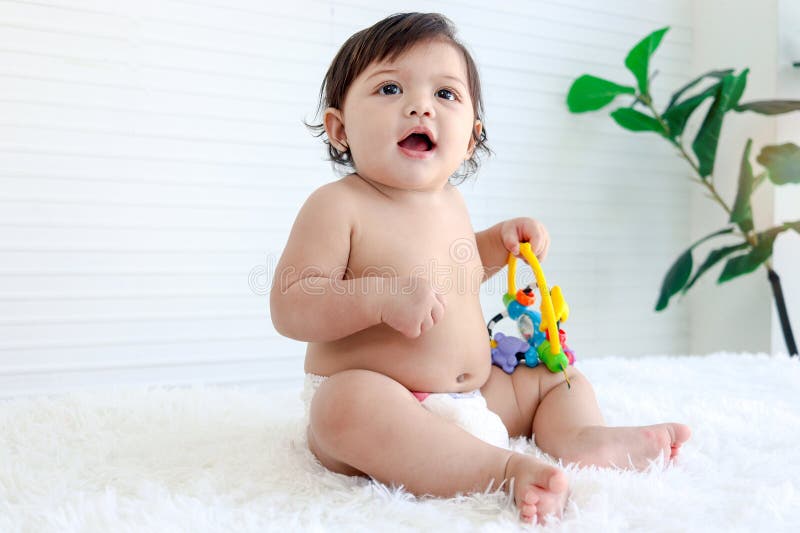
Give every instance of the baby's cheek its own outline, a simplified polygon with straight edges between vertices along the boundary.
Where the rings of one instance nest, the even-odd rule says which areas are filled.
[[[385,131],[381,131],[376,128],[369,128],[360,131],[355,137],[355,148],[362,162],[366,163],[370,160],[377,159],[379,154],[385,154],[387,147],[397,143],[391,140]]]

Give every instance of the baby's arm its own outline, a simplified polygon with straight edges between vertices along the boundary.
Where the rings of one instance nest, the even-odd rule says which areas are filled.
[[[508,252],[503,245],[499,235],[501,223],[484,230],[476,233],[475,237],[484,272],[483,281],[485,281],[501,270],[507,261]]]
[[[337,340],[377,324],[384,323],[410,338],[418,337],[441,320],[446,304],[444,296],[435,292],[427,279],[412,277],[368,277],[345,279],[350,251],[350,237],[357,207],[339,182],[320,187],[309,197],[297,217],[284,252],[277,266],[270,295],[270,307],[273,324],[278,332],[288,337],[309,342],[323,342]]]
[[[285,249],[277,266],[270,295],[270,308],[273,324],[278,332],[294,339],[311,342],[321,342],[339,339],[381,322],[381,303],[378,296],[382,291],[383,278],[369,277],[354,279],[344,279],[350,251],[350,238],[353,211],[352,201],[336,182],[316,190],[307,200],[297,216]]]

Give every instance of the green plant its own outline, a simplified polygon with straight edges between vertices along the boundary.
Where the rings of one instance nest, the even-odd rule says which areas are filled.
[[[721,283],[752,272],[762,265],[766,268],[789,352],[798,355],[784,300],[779,277],[772,267],[770,259],[776,237],[788,229],[800,232],[800,220],[786,223],[761,231],[754,229],[750,197],[753,192],[768,179],[776,186],[800,183],[800,147],[792,143],[764,147],[755,160],[764,168],[756,174],[751,163],[752,140],[748,139],[741,160],[737,193],[731,207],[726,203],[715,188],[713,174],[719,137],[725,113],[749,111],[765,115],[774,115],[800,110],[800,100],[775,100],[740,103],[746,86],[749,69],[745,69],[738,74],[732,69],[710,71],[696,78],[675,92],[662,112],[657,111],[650,92],[650,84],[656,73],[650,74],[649,62],[670,27],[665,27],[650,34],[632,48],[625,59],[625,65],[635,77],[635,86],[620,84],[587,74],[575,79],[569,91],[566,104],[572,113],[600,110],[621,95],[631,96],[632,102],[611,112],[611,117],[623,128],[636,132],[654,132],[669,142],[688,163],[696,176],[689,178],[705,189],[709,197],[726,211],[730,222],[723,228],[711,233],[694,243],[676,259],[665,275],[656,305],[657,312],[665,309],[671,297],[678,293],[685,294],[703,274],[725,258],[726,262],[717,282]],[[694,159],[685,148],[683,135],[690,117],[707,99],[711,102],[704,119],[691,144]],[[692,273],[694,265],[692,253],[699,244],[722,237],[735,238],[733,242],[711,251],[703,263]]]

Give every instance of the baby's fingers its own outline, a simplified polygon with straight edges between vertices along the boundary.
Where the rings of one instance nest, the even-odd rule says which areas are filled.
[[[431,317],[433,321],[433,325],[437,323],[441,320],[444,315],[445,309],[443,304],[437,298],[437,302],[435,302],[431,310]]]
[[[501,237],[504,247],[515,256],[519,256],[519,244],[520,240],[516,230],[512,228],[507,228],[502,232]]]
[[[405,336],[405,337],[413,339],[419,337],[424,330],[422,328],[422,323],[417,323],[419,324],[411,325],[399,329],[397,330]]]
[[[549,241],[549,237],[547,237],[539,242],[538,245],[534,253],[541,262],[546,258],[550,243]]]
[[[539,260],[544,260],[550,245],[550,236],[545,226],[539,222],[531,219],[526,220],[525,240],[531,241],[532,250]]]
[[[429,314],[429,316],[425,318],[422,322],[420,326],[420,334],[423,333],[428,330],[434,325],[434,321],[432,317]]]
[[[436,298],[441,305],[443,309],[447,307],[446,301],[446,297],[442,294],[438,293],[434,293]]]

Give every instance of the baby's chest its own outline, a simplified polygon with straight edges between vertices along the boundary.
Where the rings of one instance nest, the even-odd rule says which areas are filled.
[[[413,216],[393,216],[389,213],[377,214],[372,217],[365,217],[351,237],[351,250],[348,268],[355,278],[365,275],[405,276],[414,275],[432,278],[447,278],[455,275],[464,276],[468,270],[478,269],[481,265],[473,231],[466,214],[454,213],[418,213]]]

